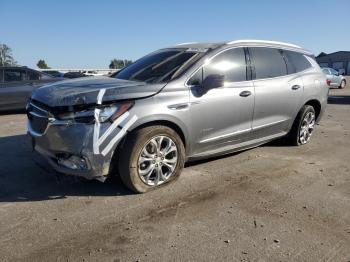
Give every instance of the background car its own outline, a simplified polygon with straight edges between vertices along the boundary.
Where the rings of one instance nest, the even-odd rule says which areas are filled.
[[[331,87],[344,88],[346,87],[346,80],[344,76],[339,74],[340,73],[332,68],[322,68],[323,73],[327,76],[327,80],[329,81],[329,84]]]
[[[72,79],[75,78],[86,77],[86,75],[84,73],[80,72],[68,72],[63,75],[64,78],[68,78]]]
[[[41,70],[42,73],[45,73],[52,76],[53,77],[58,77],[63,78],[64,74],[64,73],[54,70]]]
[[[44,73],[25,67],[0,67],[0,111],[10,110],[25,109],[26,104],[29,97],[30,97],[33,90],[45,84],[61,80],[60,78],[56,78]]]
[[[90,71],[92,70],[88,71],[83,71],[82,73],[86,76],[101,76],[104,75],[95,71]]]

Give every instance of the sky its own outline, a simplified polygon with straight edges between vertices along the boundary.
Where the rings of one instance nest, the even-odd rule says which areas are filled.
[[[184,42],[217,42],[241,39],[257,39],[281,41],[297,44],[311,51],[316,55],[322,51],[328,53],[341,50],[350,50],[350,0],[323,1],[319,0],[273,0],[229,1],[217,0],[213,1],[175,0],[140,0],[118,1],[98,0],[92,1],[54,0],[1,0],[0,25],[0,42],[11,47],[18,64],[36,68],[36,64],[39,59],[44,59],[51,68],[107,68],[111,59],[116,58],[134,60],[157,49]]]

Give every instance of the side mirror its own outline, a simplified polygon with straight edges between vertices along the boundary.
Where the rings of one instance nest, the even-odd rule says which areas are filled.
[[[211,74],[213,75],[209,75],[203,80],[202,87],[204,90],[208,91],[211,89],[218,88],[224,86],[224,84],[225,76],[223,75],[215,74]]]

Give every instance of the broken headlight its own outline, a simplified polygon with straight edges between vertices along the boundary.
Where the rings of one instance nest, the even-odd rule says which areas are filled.
[[[59,114],[58,117],[61,120],[75,120],[76,122],[87,123],[91,123],[97,120],[102,123],[108,121],[112,122],[132,107],[133,103],[131,102],[124,102],[126,103],[121,103],[108,105],[98,106],[84,110],[75,111],[66,113]]]

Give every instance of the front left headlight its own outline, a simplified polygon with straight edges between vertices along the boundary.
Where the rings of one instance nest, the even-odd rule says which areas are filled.
[[[122,103],[107,105],[97,106],[94,108],[90,108],[85,110],[75,111],[58,115],[59,120],[75,120],[76,122],[87,123],[91,123],[95,121],[95,117],[98,117],[98,121],[102,123],[105,122],[110,121],[112,122],[132,107],[133,103],[131,102]]]

